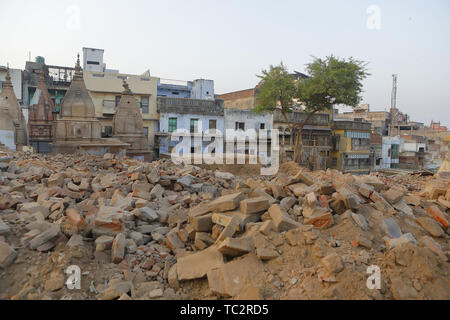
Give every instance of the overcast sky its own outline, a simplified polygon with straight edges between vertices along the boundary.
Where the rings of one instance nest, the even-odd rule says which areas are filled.
[[[282,61],[292,70],[304,71],[304,65],[311,60],[311,56],[323,57],[332,54],[342,57],[354,57],[368,62],[371,75],[365,82],[364,103],[369,103],[372,110],[389,110],[393,73],[398,74],[398,107],[411,116],[412,120],[428,123],[433,119],[450,126],[450,0],[417,1],[413,0],[380,1],[352,0],[307,1],[297,0],[268,1],[239,0],[217,1],[213,0],[129,1],[48,1],[0,0],[0,64],[23,69],[30,51],[33,60],[36,55],[44,56],[48,64],[73,66],[78,52],[84,47],[105,48],[104,60],[109,68],[125,73],[140,74],[150,68],[152,76],[171,79],[188,80],[199,78],[214,79],[216,94],[255,87],[261,70]]]

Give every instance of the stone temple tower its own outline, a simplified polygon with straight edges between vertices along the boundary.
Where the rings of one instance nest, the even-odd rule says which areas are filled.
[[[122,93],[121,98],[113,118],[113,137],[131,145],[126,152],[128,156],[135,157],[143,157],[144,160],[148,161],[152,160],[152,153],[149,147],[148,140],[143,130],[143,122],[140,109],[132,92],[129,87],[128,83],[124,80],[123,84],[124,90]]]
[[[37,88],[31,100],[30,105],[28,127],[30,145],[33,146],[37,153],[50,153],[51,149],[49,144],[52,142],[54,134],[54,129],[56,118],[55,108],[48,91],[44,76],[44,70],[41,69]]]
[[[3,88],[0,94],[0,142],[11,149],[22,151],[22,147],[27,145],[27,137],[26,122],[21,109],[14,92],[13,86],[11,82],[10,72],[8,66]],[[14,134],[11,136],[11,131]]]
[[[51,145],[54,153],[68,153],[83,152],[93,154],[101,155],[107,152],[125,155],[125,150],[129,145],[116,139],[111,139],[101,138],[101,125],[95,114],[95,107],[84,82],[82,69],[80,65],[79,54],[78,56],[75,71],[71,84],[64,98],[60,112],[60,117],[56,122],[54,141]]]

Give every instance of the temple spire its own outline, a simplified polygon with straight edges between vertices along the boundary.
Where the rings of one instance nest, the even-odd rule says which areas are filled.
[[[80,56],[78,52],[77,56],[77,60],[75,66],[75,71],[74,78],[78,78],[79,79],[83,77],[82,73],[82,69],[80,63]]]
[[[8,87],[12,88],[12,85],[10,73],[9,63],[7,63],[7,68],[6,72],[5,81],[3,84],[3,88]]]
[[[129,85],[124,78],[123,83],[123,85],[122,83],[124,90],[122,93],[123,94],[130,94],[128,95],[132,94],[132,92],[129,87]]]

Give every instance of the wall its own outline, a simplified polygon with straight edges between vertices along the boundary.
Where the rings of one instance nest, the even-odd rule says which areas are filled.
[[[403,142],[400,146],[400,152],[419,152],[420,148],[423,148],[424,152],[426,149],[426,145],[425,143],[407,142]]]
[[[199,99],[214,100],[214,80],[198,79],[193,81],[191,92],[191,98],[194,99]]]
[[[272,129],[273,123],[273,117],[270,113],[260,114],[254,112],[250,110],[225,109],[225,129],[235,129],[235,122],[245,122],[245,130],[250,129],[260,130],[260,124],[263,123],[265,124],[265,129],[269,130]]]
[[[225,108],[230,109],[238,109],[242,110],[249,109],[253,109],[255,105],[255,89],[250,89],[244,90],[218,95],[218,99],[223,99]]]
[[[0,130],[0,144],[4,144],[5,146],[11,150],[15,151],[16,150],[16,146],[14,140],[14,131],[4,130]]]

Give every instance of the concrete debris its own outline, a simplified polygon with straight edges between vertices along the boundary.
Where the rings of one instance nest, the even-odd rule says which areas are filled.
[[[283,164],[276,176],[268,177],[250,177],[242,172],[229,172],[183,164],[176,165],[166,158],[151,163],[110,154],[104,157],[85,155],[45,155],[10,152],[2,156],[0,180],[0,298],[27,299],[39,298],[62,299],[66,297],[64,269],[77,264],[84,273],[83,287],[75,293],[79,299],[123,300],[140,299],[198,299],[209,298],[258,299],[318,299],[325,298],[348,299],[450,299],[449,267],[450,237],[449,231],[450,195],[450,181],[438,176],[420,177],[400,174],[385,176],[379,173],[355,176],[332,170],[310,172],[293,163]],[[382,270],[383,288],[375,293],[365,289],[367,266],[379,265]]]

